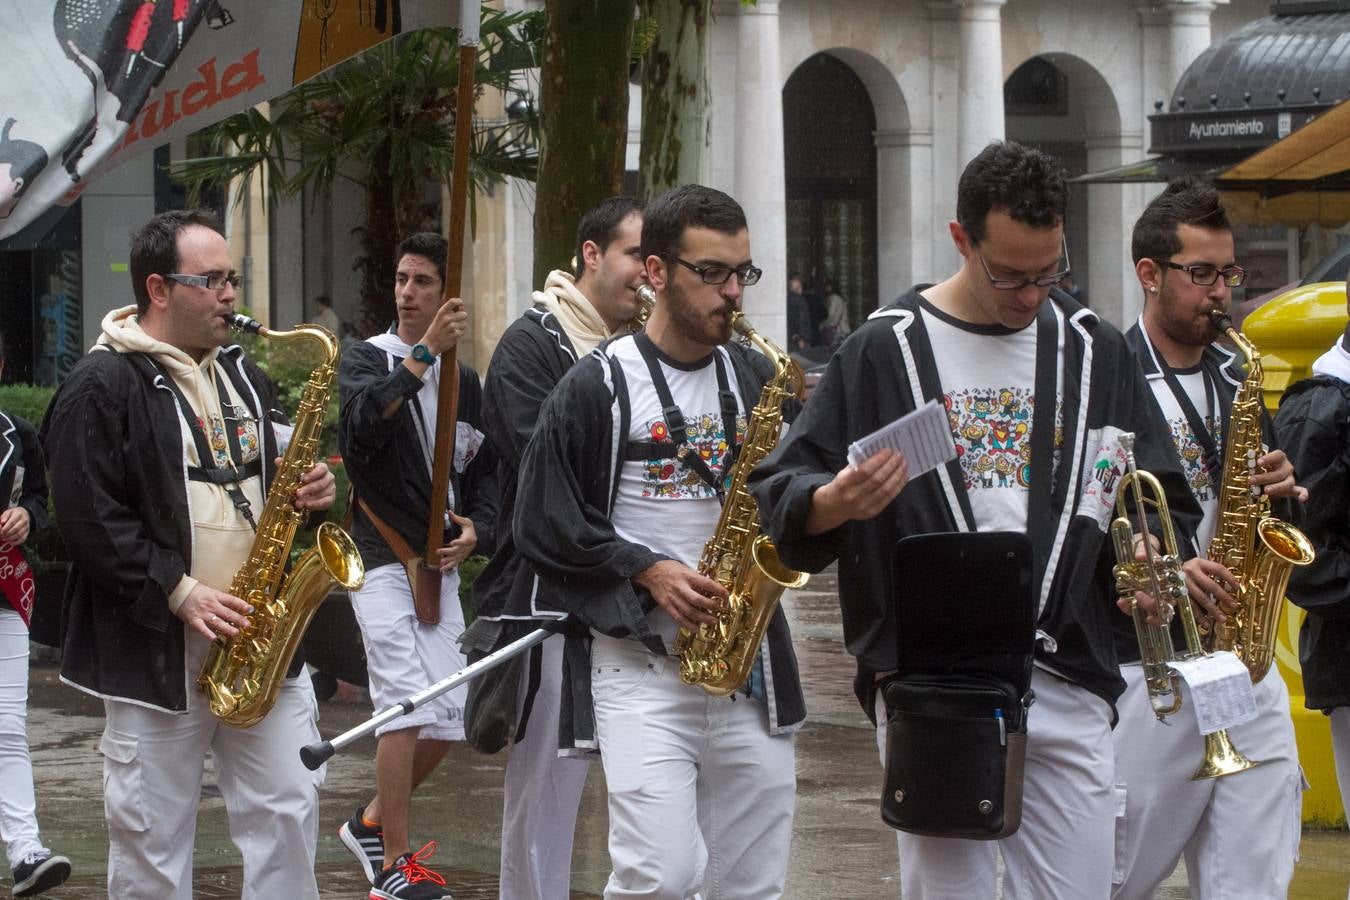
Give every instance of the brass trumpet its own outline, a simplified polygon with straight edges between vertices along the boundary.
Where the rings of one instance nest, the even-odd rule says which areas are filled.
[[[1127,471],[1118,487],[1115,518],[1109,531],[1118,562],[1113,570],[1118,596],[1129,599],[1151,707],[1159,722],[1180,710],[1183,704],[1179,675],[1169,663],[1204,656],[1201,638],[1186,587],[1172,521],[1162,486],[1151,473],[1138,470],[1133,451],[1135,434],[1123,433],[1118,440],[1126,458]],[[1225,728],[1205,736],[1204,758],[1191,780],[1219,777],[1243,771],[1261,764],[1244,756],[1233,744]],[[1133,596],[1139,590],[1157,598],[1159,625],[1151,624]],[[1174,648],[1168,624],[1179,610],[1187,646],[1185,654],[1178,654]],[[1147,519],[1149,509],[1157,516],[1162,532],[1162,556],[1153,548]],[[1134,535],[1142,535],[1145,560],[1135,560]]]

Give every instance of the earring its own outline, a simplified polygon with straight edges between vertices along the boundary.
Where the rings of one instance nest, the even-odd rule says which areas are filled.
[[[1151,286],[1147,289],[1152,293],[1157,293],[1157,287],[1155,286]]]

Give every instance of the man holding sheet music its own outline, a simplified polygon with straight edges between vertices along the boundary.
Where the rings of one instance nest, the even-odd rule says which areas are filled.
[[[998,842],[898,834],[905,900],[930,897],[994,898],[997,892],[997,854],[1005,860],[1004,898],[1106,898],[1110,891],[1115,815],[1111,730],[1115,702],[1123,688],[1111,640],[1113,550],[1106,536],[1124,463],[1117,435],[1134,431],[1138,464],[1179,494],[1185,485],[1166,431],[1121,333],[1054,288],[1070,271],[1064,232],[1067,192],[1062,171],[1047,155],[1014,143],[994,142],[970,162],[960,179],[956,220],[948,226],[963,266],[940,284],[915,286],[848,336],[786,439],[750,478],[764,519],[786,565],[815,572],[837,560],[846,643],[858,662],[858,697],[884,728],[884,709],[877,709],[878,684],[898,667],[896,609],[890,563],[896,541],[911,535],[956,531],[1020,531],[1031,536],[1038,635],[1027,743],[1021,828]],[[944,404],[956,458],[920,476],[893,450],[879,451],[855,467],[847,462],[848,445],[931,400]],[[1174,512],[1186,524],[1199,517],[1192,500]],[[953,625],[960,628],[961,608],[952,608]]]
[[[1285,897],[1292,876],[1300,832],[1301,776],[1287,690],[1276,666],[1255,686],[1256,718],[1228,729],[1234,747],[1260,766],[1217,778],[1191,780],[1204,752],[1196,722],[1196,688],[1184,687],[1182,708],[1163,724],[1152,713],[1133,627],[1126,620],[1117,625],[1117,648],[1127,689],[1118,704],[1120,721],[1114,733],[1117,793],[1123,798],[1114,898],[1150,898],[1184,852],[1192,897]],[[1194,181],[1175,182],[1152,201],[1133,228],[1132,253],[1145,302],[1140,320],[1126,333],[1165,419],[1195,498],[1205,513],[1193,547],[1183,548],[1189,592],[1202,613],[1222,617],[1235,578],[1222,564],[1204,558],[1220,516],[1219,487],[1232,400],[1244,377],[1240,357],[1216,343],[1210,311],[1228,309],[1232,288],[1241,284],[1247,273],[1235,263],[1234,238],[1216,189]],[[1252,482],[1275,500],[1275,516],[1287,520],[1296,512],[1290,499],[1307,495],[1295,482],[1293,465],[1281,450],[1262,455]],[[1266,421],[1266,445],[1275,443]]]

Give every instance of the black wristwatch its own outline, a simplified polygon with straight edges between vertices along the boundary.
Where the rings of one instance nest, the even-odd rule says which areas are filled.
[[[435,363],[436,357],[425,344],[419,343],[414,345],[411,351],[411,357],[416,361],[431,365]]]

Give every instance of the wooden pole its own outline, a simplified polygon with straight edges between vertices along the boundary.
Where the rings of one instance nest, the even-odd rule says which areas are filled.
[[[463,253],[467,207],[469,158],[472,133],[473,100],[477,42],[459,47],[459,77],[456,97],[455,146],[450,198],[450,218],[443,303],[460,296],[463,267]],[[442,546],[447,492],[455,443],[459,380],[456,348],[452,347],[441,356],[431,494],[424,562],[429,567],[439,569],[438,549]]]

